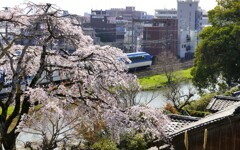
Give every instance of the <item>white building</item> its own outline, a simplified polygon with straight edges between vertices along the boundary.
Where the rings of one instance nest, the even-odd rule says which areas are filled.
[[[201,29],[201,24],[202,12],[198,7],[199,0],[177,0],[177,11],[178,25],[179,45],[178,54],[180,58],[187,58],[185,59],[191,58],[193,57],[194,51],[196,47],[198,42],[197,39],[198,33]]]
[[[177,18],[177,10],[173,8],[174,9],[156,9],[155,12],[155,16],[153,17],[161,19],[170,18]]]
[[[211,26],[211,25],[208,20],[208,16],[207,12],[203,10],[202,13],[202,18],[200,23],[201,25],[201,30],[205,27],[210,26]]]

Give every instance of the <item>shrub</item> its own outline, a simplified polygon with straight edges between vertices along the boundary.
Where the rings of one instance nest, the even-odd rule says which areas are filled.
[[[187,110],[187,112],[188,112],[190,116],[199,117],[206,117],[204,116],[211,114],[209,112],[205,111],[201,111],[191,110]]]
[[[209,103],[214,96],[217,94],[213,93],[210,93],[212,94],[206,94],[202,96],[199,100],[192,101],[190,104],[191,105],[186,106],[185,109],[185,110],[189,111],[187,110],[202,111],[206,111],[206,108]]]
[[[178,112],[177,111],[172,104],[168,102],[168,104],[167,102],[165,106],[164,107],[164,112],[168,114],[177,114]]]
[[[93,147],[92,148],[95,150],[118,150],[116,143],[115,143],[108,138],[104,138],[100,140],[91,146]]]
[[[120,149],[125,150],[146,150],[147,148],[147,144],[142,134],[137,134],[135,135],[131,133],[127,133],[121,136],[120,145],[119,144]]]
[[[106,125],[104,121],[101,119],[95,118],[91,118],[94,120],[93,125],[93,126],[90,124],[84,123],[86,124],[82,124],[78,131],[80,133],[81,133],[85,141],[86,140],[88,144],[89,142],[89,145],[91,145],[97,142],[103,138],[104,138],[103,136],[103,132],[107,131],[106,129]]]
[[[214,93],[210,93],[212,94],[206,94],[202,96],[199,100],[192,101],[189,106],[184,107],[184,111],[185,109],[189,114],[189,115],[197,117],[203,117],[209,114],[210,114],[206,109],[207,106],[211,100],[216,94]]]
[[[240,90],[240,86],[236,86],[234,87],[229,90],[225,91],[226,92],[222,95],[228,96],[231,96],[232,94],[233,93]]]

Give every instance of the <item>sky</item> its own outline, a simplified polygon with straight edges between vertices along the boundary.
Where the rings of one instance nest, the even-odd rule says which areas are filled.
[[[154,10],[157,9],[162,9],[167,8],[165,9],[177,8],[177,0],[31,0],[31,2],[33,2],[37,4],[40,3],[48,3],[55,4],[62,9],[67,10],[71,13],[77,14],[80,15],[84,15],[84,12],[90,13],[92,8],[93,9],[101,9],[103,10],[113,8],[124,8],[127,6],[134,6],[136,11],[137,10],[141,11],[145,11],[148,13],[146,14],[154,15]],[[217,5],[216,0],[199,0],[199,6],[203,9],[207,11],[212,9]],[[0,6],[3,7],[11,7],[17,5],[21,3],[28,2],[25,0],[0,0]]]

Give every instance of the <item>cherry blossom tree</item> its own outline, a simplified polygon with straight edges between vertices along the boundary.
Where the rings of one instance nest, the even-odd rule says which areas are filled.
[[[4,70],[4,82],[9,84],[2,87],[10,86],[7,88],[2,88],[2,94],[6,97],[5,100],[0,102],[2,113],[0,120],[1,126],[1,131],[2,143],[6,149],[14,149],[15,140],[19,132],[15,132],[21,120],[24,125],[25,118],[29,118],[29,114],[31,110],[30,118],[34,113],[33,109],[34,104],[38,103],[42,106],[41,111],[46,113],[48,109],[53,109],[55,113],[65,115],[62,109],[74,104],[79,105],[85,105],[97,109],[101,104],[110,105],[115,105],[115,100],[113,96],[115,90],[109,91],[110,88],[114,89],[114,86],[126,84],[124,79],[128,76],[124,71],[124,63],[117,60],[119,56],[124,57],[121,50],[107,46],[103,47],[93,45],[92,40],[88,37],[83,35],[81,28],[73,25],[76,20],[71,16],[63,16],[62,11],[55,7],[49,4],[45,5],[37,5],[29,3],[22,6],[1,11],[0,15],[3,32],[1,32],[1,52],[0,56],[1,60],[1,69]],[[8,116],[6,111],[14,105],[13,113]],[[69,53],[69,49],[74,49],[75,53]],[[61,43],[68,45],[66,49]],[[27,117],[22,118],[23,115]]]
[[[137,105],[128,108],[123,111],[118,109],[112,109],[107,111],[104,116],[106,120],[107,124],[107,127],[111,130],[109,131],[113,131],[111,135],[113,140],[114,138],[118,143],[120,140],[120,136],[127,133],[135,134],[142,134],[144,137],[149,147],[156,146],[161,146],[162,142],[164,141],[166,137],[164,134],[164,130],[168,121],[168,119],[162,112],[159,108],[153,108],[146,106]]]
[[[28,147],[32,146],[31,147],[35,149],[53,149],[59,147],[65,148],[75,146],[73,145],[78,145],[84,140],[88,140],[84,138],[84,133],[86,133],[94,128],[95,122],[100,120],[97,110],[92,109],[85,105],[79,106],[75,106],[67,104],[65,100],[58,100],[54,97],[50,98],[49,96],[49,103],[44,103],[47,105],[42,108],[38,110],[32,110],[33,113],[30,115],[26,115],[22,116],[22,121],[18,126],[17,132],[18,130],[24,134],[36,135],[43,140],[36,143],[34,139],[28,139],[26,143],[29,143]]]
[[[175,55],[169,52],[165,51],[161,53],[157,58],[157,62],[156,62],[162,70],[162,71],[167,79],[167,85],[169,85],[176,80],[176,74],[173,72],[179,69],[178,62],[179,64],[179,61]]]
[[[0,11],[0,67],[2,79],[0,93],[1,98],[0,105],[2,112],[0,118],[0,132],[1,136],[0,143],[7,150],[15,149],[15,141],[20,132],[29,132],[40,135],[42,139],[40,147],[43,149],[54,149],[63,141],[70,141],[81,137],[79,128],[85,124],[93,122],[92,117],[104,116],[111,110],[124,109],[120,107],[130,103],[121,98],[121,89],[130,88],[129,81],[138,88],[137,78],[133,75],[126,72],[125,61],[129,61],[126,55],[119,49],[113,47],[93,45],[93,40],[89,37],[84,35],[75,16],[71,15],[65,15],[62,10],[56,6],[49,4],[35,4],[30,2],[13,8],[10,8]],[[10,115],[7,113],[10,108],[14,108]],[[123,61],[118,61],[120,56]],[[109,116],[104,118],[109,121]],[[136,111],[134,107],[130,110]],[[158,115],[163,115],[159,111]]]

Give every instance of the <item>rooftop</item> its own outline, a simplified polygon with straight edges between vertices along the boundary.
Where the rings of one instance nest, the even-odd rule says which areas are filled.
[[[194,122],[198,121],[201,118],[196,117],[186,116],[181,115],[177,115],[171,114],[173,115],[168,115],[168,117],[169,117],[171,121],[169,122],[165,131],[166,135],[170,135],[178,130],[179,130],[191,123]]]
[[[216,112],[224,109],[227,108],[227,107],[239,102],[240,102],[240,97],[236,97],[224,96],[215,96],[210,102],[206,108],[208,110],[212,112]]]
[[[237,102],[237,103],[213,114],[207,116],[195,122],[190,123],[182,128],[176,131],[171,134],[170,133],[170,137],[174,137],[185,132],[185,131],[189,131],[200,127],[208,125],[214,123],[218,122],[226,118],[236,116],[240,114],[240,102]]]

